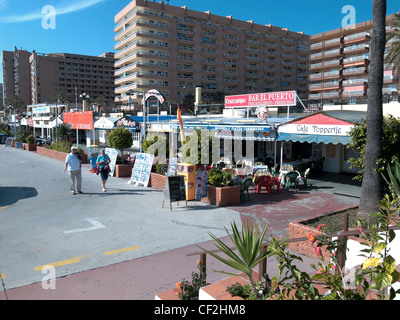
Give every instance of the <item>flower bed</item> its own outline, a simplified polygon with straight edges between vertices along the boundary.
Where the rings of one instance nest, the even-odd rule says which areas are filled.
[[[311,237],[309,235],[318,236],[325,234],[316,227],[312,226],[319,223],[314,223],[327,215],[315,217],[307,220],[299,220],[293,221],[289,223],[289,235],[290,239],[300,238],[305,237]],[[313,258],[318,258],[320,253],[316,251],[316,246],[314,242],[309,240],[292,242],[288,245],[288,248],[299,253],[306,255]],[[323,256],[325,261],[329,261],[330,257],[330,253],[325,247],[321,247],[321,252]],[[341,211],[339,212],[328,214],[333,215],[344,212],[345,211]],[[357,208],[357,206],[348,208],[348,210]]]

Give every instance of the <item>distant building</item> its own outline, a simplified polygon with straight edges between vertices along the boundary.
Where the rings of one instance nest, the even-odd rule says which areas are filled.
[[[370,59],[370,45],[372,26],[372,19],[355,25],[354,28],[338,29],[311,36],[310,53],[309,98],[317,108],[327,104],[346,103],[366,103],[368,94],[368,78]],[[384,74],[384,82],[382,94],[386,97],[386,103],[390,100],[398,99],[398,90],[400,90],[399,74],[399,70],[398,66],[391,65],[386,67]],[[388,26],[395,15],[390,15],[385,19]],[[387,48],[391,46],[391,41],[386,44]]]
[[[99,57],[65,53],[60,53],[40,54],[35,52],[30,56],[29,61],[31,68],[31,81],[32,85],[31,92],[31,100],[33,104],[48,102],[52,102],[54,95],[61,91],[63,91],[75,98],[75,93],[80,101],[79,95],[83,93],[87,94],[92,100],[102,96],[106,102],[114,101],[114,53],[108,53],[104,54]]]
[[[3,85],[4,84],[0,83],[0,107],[4,105],[3,100]]]
[[[180,103],[187,94],[195,95],[195,87],[202,86],[201,100],[205,103],[213,102],[216,92],[228,95],[247,93],[296,90],[301,98],[307,98],[309,36],[299,32],[292,32],[285,28],[256,24],[251,21],[242,21],[234,19],[230,16],[226,17],[215,15],[208,11],[204,12],[189,10],[186,6],[180,7],[168,5],[163,2],[157,2],[142,0],[133,0],[115,16],[114,38],[116,54],[115,89],[118,99],[126,103],[129,98],[128,89],[137,92],[131,96],[133,102],[141,105],[142,92],[155,88],[162,93],[169,103]]]
[[[6,101],[18,95],[23,99],[26,104],[31,104],[31,99],[30,95],[31,91],[31,86],[30,71],[29,58],[32,53],[25,50],[20,50],[15,47],[14,51],[2,51],[3,84],[3,104],[6,105]]]
[[[62,91],[72,96],[74,101],[76,96],[80,105],[81,103],[80,94],[85,93],[92,99],[103,97],[105,102],[113,102],[115,98],[114,87],[114,53],[106,53],[99,56],[93,56],[64,53],[56,53],[44,54],[22,50],[15,48],[14,52],[8,51],[3,51],[2,54],[4,95],[3,99],[4,101],[17,95],[21,96],[27,105],[43,103],[47,102],[52,104],[54,95]]]

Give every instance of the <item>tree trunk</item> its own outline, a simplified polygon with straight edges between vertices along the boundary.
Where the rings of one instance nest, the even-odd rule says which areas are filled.
[[[370,61],[368,81],[369,92],[368,94],[367,125],[367,134],[365,156],[365,165],[361,191],[360,208],[364,209],[364,216],[372,212],[376,212],[376,209],[368,209],[379,204],[377,202],[383,198],[383,180],[381,175],[377,170],[377,160],[382,158],[382,137],[383,131],[382,124],[383,120],[382,101],[382,93],[384,66],[384,55],[386,39],[385,20],[386,22],[386,0],[373,0],[373,21],[372,34],[370,48]]]

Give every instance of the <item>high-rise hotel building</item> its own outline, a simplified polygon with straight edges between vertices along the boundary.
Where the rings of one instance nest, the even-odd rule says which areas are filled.
[[[197,86],[202,86],[202,103],[212,103],[216,92],[221,92],[226,95],[279,91],[296,90],[300,98],[307,98],[309,36],[299,32],[292,32],[284,28],[256,24],[251,21],[242,21],[234,19],[230,16],[225,17],[215,15],[210,12],[202,12],[190,10],[186,6],[178,7],[159,2],[143,0],[134,0],[115,16],[115,81],[117,98],[126,103],[129,97],[128,90],[137,92],[131,96],[133,102],[141,105],[142,93],[152,89],[161,91],[169,103],[180,103],[182,98],[188,94],[194,94]]]
[[[353,25],[351,28],[343,28],[330,31],[311,36],[310,52],[309,97],[311,105],[320,106],[328,104],[341,103],[366,103],[368,92],[368,76],[370,60],[370,45],[372,26],[372,20]],[[399,75],[399,70],[398,66],[391,65],[385,67],[384,76],[383,95],[387,97],[387,101],[397,97],[397,93],[400,88]],[[387,30],[390,29],[389,25],[394,16],[393,14],[386,17]],[[390,48],[391,42],[387,42],[386,48]]]
[[[114,103],[115,98],[114,87],[114,53],[105,53],[99,56],[93,56],[64,53],[50,53],[46,54],[21,50],[15,48],[14,51],[2,51],[2,55],[4,106],[7,100],[19,95],[27,105],[47,102],[52,103],[56,94],[62,91],[74,98],[85,92],[93,100],[101,96],[104,102],[110,102]],[[81,100],[77,102],[81,105]]]

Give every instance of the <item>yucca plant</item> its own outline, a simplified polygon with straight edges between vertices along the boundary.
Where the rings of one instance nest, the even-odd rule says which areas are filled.
[[[387,170],[390,181],[387,181],[388,180],[384,177],[390,188],[392,192],[394,192],[400,200],[400,164],[397,160],[394,165],[393,171],[389,164]]]
[[[261,250],[267,228],[266,224],[260,232],[260,228],[259,223],[253,223],[251,228],[247,220],[246,227],[242,226],[242,232],[240,233],[235,222],[231,222],[231,226],[233,234],[231,235],[228,230],[224,227],[232,242],[237,252],[236,253],[218,238],[211,233],[208,234],[215,240],[217,248],[229,258],[224,258],[212,252],[200,247],[203,250],[226,265],[241,272],[244,272],[248,279],[252,291],[258,299],[262,295],[259,293],[252,275],[252,271],[262,260],[266,258],[269,252],[267,247]],[[224,271],[213,270],[215,271],[230,275],[236,275],[236,274]]]

